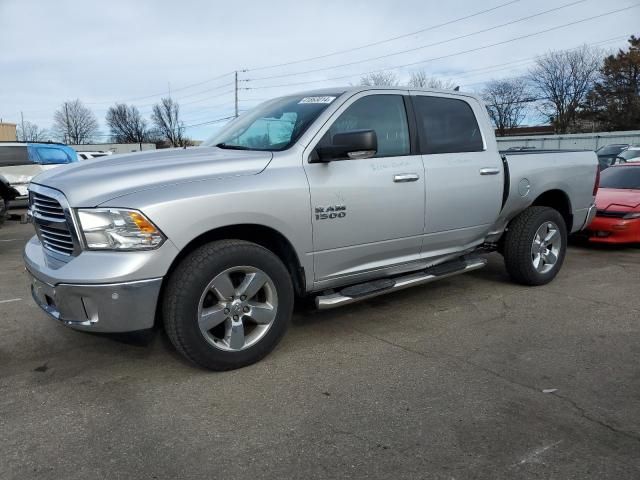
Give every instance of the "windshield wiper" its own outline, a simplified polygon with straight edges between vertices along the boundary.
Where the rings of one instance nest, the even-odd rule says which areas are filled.
[[[251,148],[245,146],[239,145],[235,145],[223,143],[219,143],[215,145],[217,146],[216,147],[224,149],[243,150],[251,150]]]

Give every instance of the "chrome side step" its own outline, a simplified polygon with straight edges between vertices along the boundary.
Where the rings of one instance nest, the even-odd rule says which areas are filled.
[[[362,284],[344,288],[338,292],[316,297],[315,301],[317,309],[329,309],[357,302],[395,291],[432,282],[438,280],[474,270],[484,267],[487,263],[486,258],[475,258],[464,260],[458,260],[435,266],[426,270],[404,276],[388,279],[376,280]]]

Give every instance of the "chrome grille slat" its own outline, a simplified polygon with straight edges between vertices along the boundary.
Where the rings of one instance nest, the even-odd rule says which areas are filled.
[[[45,240],[43,243],[46,247],[56,251],[63,252],[66,254],[71,254],[73,251],[73,247],[63,246],[65,245],[59,245]]]
[[[58,202],[56,201],[52,201],[48,199],[43,198],[41,195],[35,195],[34,198],[34,202],[39,204],[46,205],[57,208],[61,208]]]
[[[46,211],[50,213],[54,213],[62,215],[64,215],[64,212],[59,209],[55,208],[56,207],[43,206],[37,203],[34,203],[37,209],[42,211]]]
[[[46,203],[42,202],[38,199],[36,199],[35,201],[34,199],[34,204],[39,207],[47,208],[51,209],[55,209],[62,212],[62,208],[58,205],[50,203]]]
[[[59,213],[54,211],[46,210],[38,206],[37,210],[40,214],[48,217],[55,218],[63,219],[65,218],[64,213]]]
[[[40,229],[41,233],[52,236],[57,237],[61,239],[68,239],[69,235],[65,232],[42,226],[40,226]]]
[[[42,244],[49,250],[66,256],[70,256],[72,253],[72,251],[68,251],[64,249],[59,248],[46,243]]]
[[[50,243],[51,243],[68,248],[72,249],[73,251],[73,243],[70,241],[58,238],[56,238],[45,233],[41,233],[43,239]]]
[[[55,253],[66,256],[71,256],[78,251],[78,244],[64,206],[62,205],[63,197],[53,198],[60,194],[53,191],[51,196],[40,193],[42,190],[35,191],[30,190],[30,207],[33,218],[36,231],[44,248]]]

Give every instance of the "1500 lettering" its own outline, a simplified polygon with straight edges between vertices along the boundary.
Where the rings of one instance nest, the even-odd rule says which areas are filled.
[[[324,220],[329,219],[344,218],[346,215],[346,205],[330,205],[332,206],[320,207],[315,207],[315,216],[316,220]]]

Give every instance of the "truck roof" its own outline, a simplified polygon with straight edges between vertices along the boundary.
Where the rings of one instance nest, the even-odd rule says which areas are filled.
[[[413,88],[413,87],[398,85],[400,86],[348,86],[318,89],[296,92],[295,95],[306,95],[311,96],[343,94],[345,93],[354,94],[367,91],[394,90],[392,91],[402,90],[443,94],[457,96],[470,97],[482,102],[482,100],[474,93],[458,91],[427,88]]]

